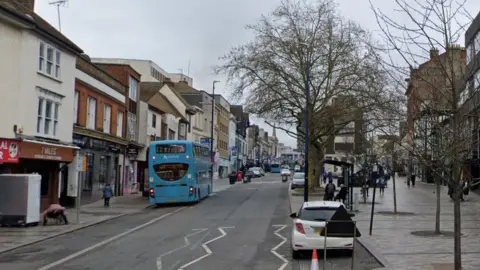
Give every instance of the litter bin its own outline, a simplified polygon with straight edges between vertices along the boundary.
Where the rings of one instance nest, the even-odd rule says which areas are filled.
[[[237,180],[237,175],[235,174],[230,174],[229,177],[229,181],[231,185],[235,184],[235,183]]]

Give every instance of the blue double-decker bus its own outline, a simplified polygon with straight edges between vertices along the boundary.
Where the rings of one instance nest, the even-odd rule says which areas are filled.
[[[271,167],[271,173],[280,173],[281,171],[281,169],[280,164],[271,164],[270,169]]]
[[[211,174],[211,154],[210,150],[207,146],[189,141],[177,140],[171,140],[167,141],[155,141],[150,143],[148,156],[149,186],[149,202],[152,204],[160,204],[190,202],[198,202],[203,198],[207,197],[212,191],[213,186]]]

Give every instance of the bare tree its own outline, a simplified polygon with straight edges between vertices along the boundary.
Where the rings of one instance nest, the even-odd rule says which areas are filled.
[[[319,178],[325,143],[334,136],[360,112],[366,117],[377,114],[378,104],[386,107],[395,106],[384,101],[389,101],[387,77],[378,61],[378,55],[372,43],[371,35],[358,25],[341,17],[337,12],[335,4],[329,0],[305,1],[284,0],[269,16],[262,16],[256,24],[247,26],[255,35],[253,41],[235,48],[220,59],[224,62],[215,70],[227,75],[232,86],[234,96],[245,98],[247,111],[275,123],[277,128],[285,131],[293,137],[301,140],[305,138],[305,125],[309,125],[309,148],[315,151],[309,151],[309,186],[313,187]],[[310,115],[308,123],[304,123],[306,109]],[[310,89],[309,102],[307,102],[306,88]]]
[[[408,137],[410,159],[423,167],[423,177],[434,176],[437,184],[437,203],[435,233],[440,234],[440,194],[441,178],[454,188],[454,262],[456,270],[461,270],[460,196],[462,191],[460,187],[461,164],[468,153],[469,136],[462,129],[469,125],[467,117],[461,113],[459,102],[459,93],[463,92],[465,75],[465,49],[458,45],[471,19],[464,7],[466,1],[446,0],[427,0],[421,1],[393,0],[396,5],[395,11],[401,14],[386,14],[371,4],[386,44],[387,57],[384,66],[391,72],[392,78],[396,78],[398,85],[404,85],[402,78],[409,77],[406,90],[409,106],[410,131]],[[446,167],[450,168],[449,172],[444,171]],[[397,20],[391,18],[402,18]]]

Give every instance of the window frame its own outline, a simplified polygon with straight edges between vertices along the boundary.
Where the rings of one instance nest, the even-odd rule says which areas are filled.
[[[51,78],[59,80],[61,77],[61,67],[62,51],[50,44],[41,40],[39,44],[38,59],[38,72]],[[49,53],[50,49],[52,53],[50,60]],[[49,71],[50,68],[50,73]]]
[[[96,120],[98,103],[96,98],[91,96],[88,96],[87,103],[87,111],[86,128],[94,130],[96,129]],[[93,110],[93,114],[94,112],[93,118],[91,118],[91,101],[94,101],[95,103],[95,107]],[[93,121],[93,123],[90,122]]]
[[[109,134],[111,133],[112,111],[112,107],[110,104],[104,103],[103,114],[103,129],[104,133]],[[109,116],[108,118],[106,117],[107,111],[108,108],[109,110]],[[108,127],[105,126],[108,124]]]
[[[139,81],[134,77],[130,75],[129,78],[129,91],[128,95],[129,99],[133,100],[133,101],[137,102],[138,96]]]
[[[80,96],[80,92],[77,90],[75,90],[74,95],[74,124],[78,124],[79,118],[79,112]]]
[[[117,111],[117,120],[116,135],[119,137],[123,138],[124,136],[123,128],[124,124],[124,112],[122,111]],[[119,120],[120,118],[120,122]]]
[[[61,121],[61,109],[62,103],[64,96],[58,94],[54,92],[38,87],[37,88],[37,124],[35,132],[37,136],[49,138],[58,138],[59,124]],[[47,117],[47,104],[51,105],[50,106],[50,113]]]

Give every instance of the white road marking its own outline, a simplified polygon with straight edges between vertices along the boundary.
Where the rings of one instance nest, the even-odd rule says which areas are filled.
[[[283,270],[288,265],[289,261],[283,256],[279,254],[279,253],[275,251],[287,241],[287,238],[278,233],[281,231],[285,228],[286,228],[286,225],[273,225],[273,227],[279,228],[273,233],[276,235],[283,240],[278,244],[278,245],[271,249],[271,253],[272,253],[281,260],[283,261],[283,264],[277,269],[279,270]]]
[[[57,261],[44,266],[36,270],[46,270],[51,269],[67,262],[73,259],[83,255],[91,251],[108,244],[127,235],[144,228],[164,218],[182,210],[188,207],[182,207],[151,220],[143,224],[126,231],[115,236],[100,242],[96,244],[84,249],[70,255]]]
[[[195,235],[203,232],[209,229],[205,228],[201,228],[203,229],[193,229],[195,232],[185,236],[184,239],[185,244],[182,246],[175,249],[169,251],[163,254],[162,254],[158,257],[157,258],[156,262],[157,268],[158,270],[162,270],[163,268],[162,258],[167,255],[171,254],[177,251],[187,247],[191,244],[188,238]]]
[[[187,267],[209,256],[213,253],[209,248],[207,245],[224,237],[227,235],[225,231],[223,230],[225,229],[236,228],[234,227],[219,227],[218,230],[220,231],[221,235],[208,241],[203,244],[202,245],[207,254],[204,255],[180,267],[178,270],[182,270]]]

